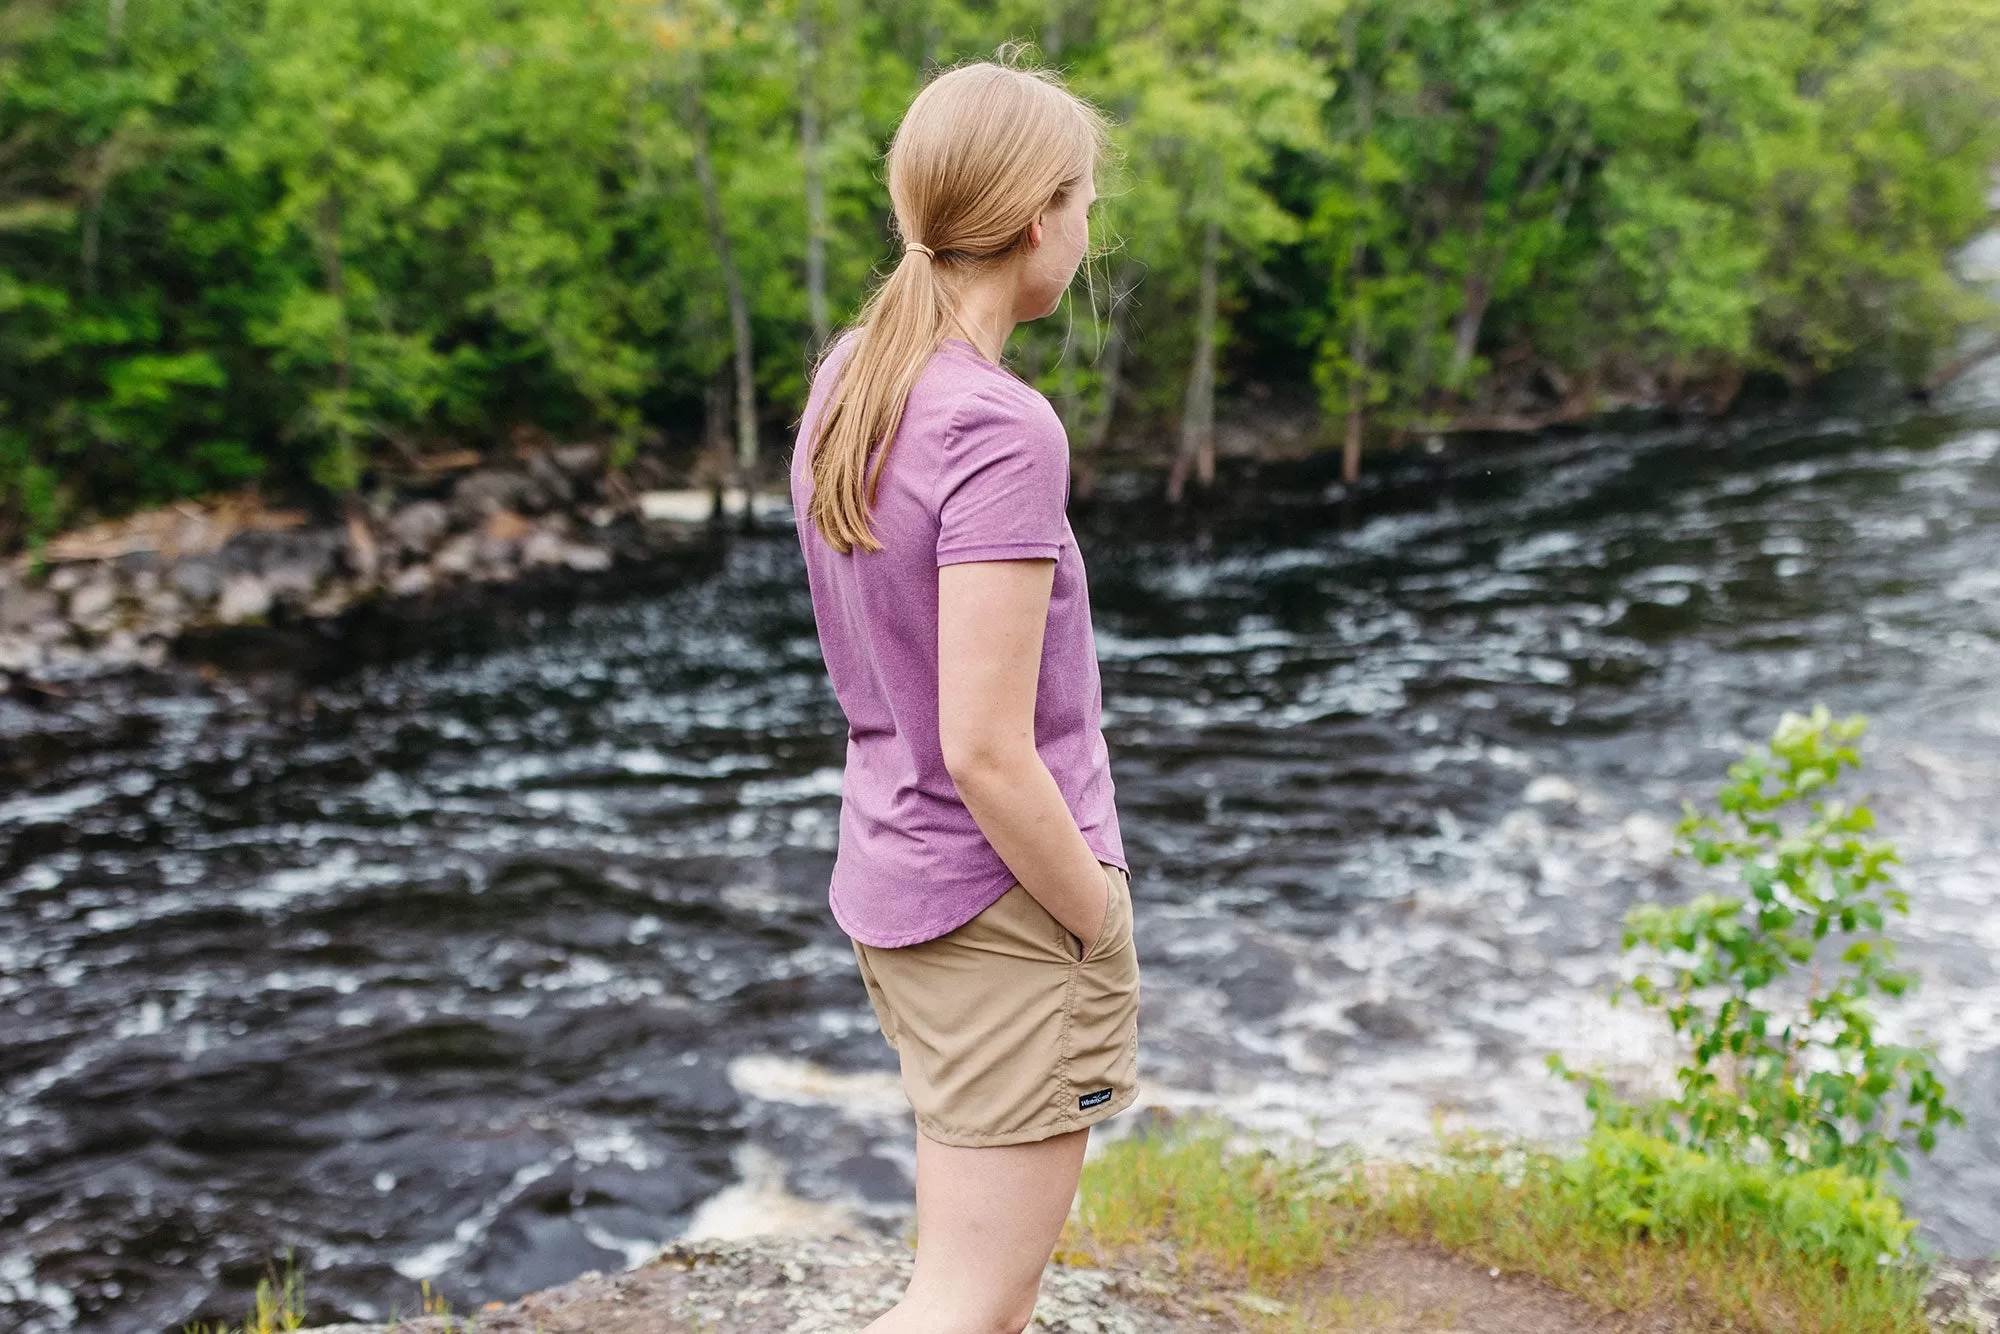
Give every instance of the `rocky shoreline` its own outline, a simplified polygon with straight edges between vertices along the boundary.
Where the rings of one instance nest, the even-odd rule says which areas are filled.
[[[915,1253],[904,1245],[876,1238],[842,1235],[826,1237],[766,1236],[738,1240],[672,1242],[651,1259],[617,1274],[589,1272],[572,1281],[470,1314],[421,1316],[386,1325],[348,1324],[321,1327],[304,1334],[573,1334],[680,1334],[685,1331],[726,1331],[730,1334],[850,1334],[898,1301],[909,1279]],[[1079,1334],[1174,1334],[1191,1328],[1228,1329],[1234,1324],[1216,1322],[1230,1299],[1183,1302],[1170,1282],[1132,1267],[1113,1270],[1057,1265],[1048,1271],[1031,1329]]]
[[[354,505],[341,522],[313,522],[304,511],[266,508],[253,492],[183,501],[59,535],[46,544],[39,560],[24,551],[0,566],[0,669],[12,687],[40,686],[166,666],[177,640],[193,630],[332,621],[365,604],[416,603],[453,589],[553,577],[586,576],[697,544],[712,530],[713,494],[689,490],[641,490],[623,473],[606,470],[598,445],[576,444],[517,450],[512,460],[488,464],[469,454],[451,455],[398,496]],[[789,512],[782,497],[727,494],[723,516],[776,518]]]
[[[671,1242],[652,1258],[617,1274],[589,1271],[574,1280],[472,1313],[423,1315],[386,1324],[343,1324],[306,1330],[304,1334],[702,1334],[850,1334],[901,1298],[915,1258],[909,1247],[883,1239],[838,1235]],[[1532,1329],[1544,1334],[1586,1334],[1613,1326],[1587,1304],[1521,1276],[1505,1275],[1420,1244],[1391,1240],[1374,1244],[1331,1271],[1332,1288],[1391,1320],[1385,1327],[1442,1331]],[[1270,1328],[1270,1320],[1294,1313],[1285,1303],[1178,1271],[1171,1254],[1156,1245],[1157,1253],[1100,1267],[1057,1263],[1049,1266],[1029,1331],[1044,1334],[1181,1334]],[[1936,1334],[1996,1334],[2000,1329],[2000,1262],[1939,1262],[1933,1270],[1924,1307]],[[1492,1320],[1432,1322],[1433,1312],[1478,1306]]]

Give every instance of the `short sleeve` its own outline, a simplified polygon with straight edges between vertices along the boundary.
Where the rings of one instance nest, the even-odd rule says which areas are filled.
[[[960,403],[947,444],[937,492],[939,523],[936,562],[939,566],[976,561],[1058,557],[1065,540],[1069,474],[1068,443],[1060,423],[1044,399],[1038,404],[1014,401],[1014,396],[981,392]]]

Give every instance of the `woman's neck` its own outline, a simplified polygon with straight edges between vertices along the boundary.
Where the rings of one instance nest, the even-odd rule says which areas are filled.
[[[964,338],[989,361],[998,364],[1017,321],[1014,314],[1016,281],[1013,269],[1009,268],[980,275],[967,282],[955,295],[955,322]]]

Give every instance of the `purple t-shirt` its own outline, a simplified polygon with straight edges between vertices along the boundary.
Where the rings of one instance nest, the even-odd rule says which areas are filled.
[[[915,383],[882,473],[870,516],[879,552],[836,553],[806,514],[813,483],[807,448],[830,386],[853,343],[851,333],[829,352],[814,379],[791,462],[791,491],[824,660],[849,726],[837,855],[828,896],[835,919],[852,938],[877,947],[900,947],[939,937],[974,917],[1008,890],[1015,879],[960,799],[941,756],[938,715],[938,567],[957,562],[1034,558],[1056,559],[1036,695],[1034,740],[1087,844],[1100,860],[1127,870],[1115,810],[1084,567],[1065,513],[1069,481],[1068,441],[1061,422],[1043,394],[956,338],[941,345]]]

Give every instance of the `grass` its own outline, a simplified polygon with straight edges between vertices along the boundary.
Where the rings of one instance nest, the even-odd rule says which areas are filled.
[[[1375,1239],[1394,1236],[1434,1244],[1473,1263],[1533,1276],[1607,1313],[1665,1315],[1687,1328],[1725,1328],[1769,1334],[1929,1334],[1920,1301],[1924,1274],[1913,1262],[1865,1259],[1886,1199],[1852,1179],[1788,1184],[1769,1169],[1722,1164],[1663,1148],[1636,1179],[1641,1196],[1603,1189],[1607,1179],[1635,1171],[1628,1155],[1595,1153],[1597,1139],[1579,1160],[1459,1139],[1435,1165],[1369,1164],[1323,1153],[1229,1152],[1227,1127],[1200,1122],[1116,1141],[1086,1165],[1080,1203],[1058,1246],[1059,1259],[1101,1263],[1139,1252],[1164,1250],[1190,1279],[1232,1282],[1287,1304],[1286,1323],[1270,1328],[1305,1331],[1347,1328],[1368,1314],[1343,1305],[1337,1293],[1338,1263]],[[1908,1225],[1888,1200],[1890,1236],[1906,1237]]]
[[[223,1323],[212,1326],[202,1322],[184,1324],[182,1334],[276,1334],[305,1328],[306,1314],[302,1273],[297,1269],[292,1250],[287,1248],[282,1275],[268,1273],[259,1279],[253,1306],[240,1328]],[[419,1316],[443,1316],[445,1334],[452,1334],[454,1323],[448,1302],[440,1295],[432,1294],[428,1280],[422,1280]],[[387,1323],[393,1325],[400,1319],[393,1305]]]

